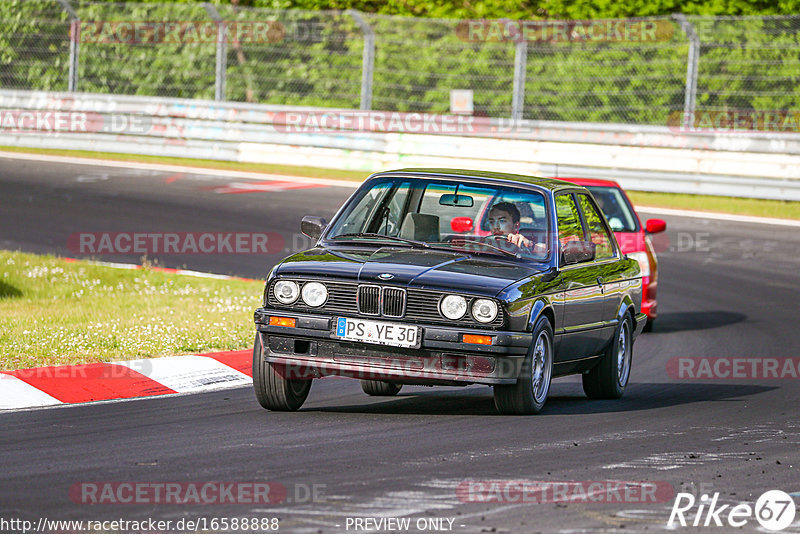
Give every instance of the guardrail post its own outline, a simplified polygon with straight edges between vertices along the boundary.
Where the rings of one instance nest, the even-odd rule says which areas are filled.
[[[69,61],[68,92],[77,92],[78,78],[80,31],[80,20],[78,15],[71,5],[68,0],[58,0],[62,7],[70,15],[70,52]]]
[[[211,18],[216,22],[217,26],[216,60],[215,63],[215,101],[224,101],[226,98],[226,83],[227,61],[227,39],[226,24],[214,6],[209,3],[203,3],[204,7]]]
[[[524,101],[526,74],[527,56],[527,42],[523,39],[516,43],[514,69],[512,104],[512,111],[511,116],[515,124],[522,120],[524,116]]]
[[[693,26],[684,14],[676,13],[671,16],[677,21],[689,40],[689,46],[687,66],[683,126],[688,130],[692,127],[694,120],[698,79],[698,68],[701,42]]]
[[[364,47],[362,57],[362,79],[361,83],[360,110],[370,110],[371,106],[374,68],[375,38],[374,30],[371,27],[364,19],[359,11],[350,9],[345,12],[352,17],[363,33],[364,37]]]

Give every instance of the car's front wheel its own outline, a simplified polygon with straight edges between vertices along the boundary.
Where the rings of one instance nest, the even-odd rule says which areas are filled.
[[[312,381],[311,379],[292,379],[287,377],[286,366],[273,364],[264,361],[262,344],[260,335],[256,334],[253,352],[253,382],[256,398],[263,408],[275,411],[294,411],[300,408],[305,401],[309,393]]]
[[[618,325],[613,339],[607,348],[599,364],[586,373],[582,375],[583,390],[588,397],[594,399],[617,399],[622,397],[630,376],[633,349],[632,326],[631,315],[627,312]]]
[[[375,380],[360,380],[362,390],[367,394],[371,396],[395,396],[401,389],[403,384],[397,384],[390,382]]]
[[[551,381],[554,356],[553,347],[553,329],[547,317],[541,317],[536,323],[534,330],[533,343],[531,349],[523,362],[521,372],[516,384],[510,385],[494,385],[494,400],[497,410],[503,414],[536,414],[542,410],[548,395]]]

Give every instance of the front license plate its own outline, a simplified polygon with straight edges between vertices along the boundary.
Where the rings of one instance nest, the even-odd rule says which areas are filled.
[[[419,347],[420,328],[416,326],[401,324],[339,317],[336,324],[336,337],[340,339],[401,347]]]

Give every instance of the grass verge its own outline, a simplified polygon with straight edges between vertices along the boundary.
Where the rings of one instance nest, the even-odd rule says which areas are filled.
[[[202,278],[148,270],[131,270],[107,267],[81,261],[72,262],[53,256],[42,256],[0,250],[0,369],[9,370],[42,366],[87,363],[250,348],[254,330],[252,313],[261,303],[262,287],[256,282]]]
[[[752,199],[729,197],[664,193],[626,191],[634,205],[724,213],[775,218],[794,219],[800,219],[800,202],[792,201]]]
[[[257,164],[198,159],[138,155],[84,151],[62,150],[0,146],[0,151],[53,155],[109,160],[167,164],[203,168],[252,172],[259,172],[282,175],[362,181],[371,173],[365,171],[336,170],[313,167],[270,164]],[[792,201],[749,199],[733,197],[628,191],[635,205],[716,212],[723,213],[791,219],[800,219],[800,202]]]

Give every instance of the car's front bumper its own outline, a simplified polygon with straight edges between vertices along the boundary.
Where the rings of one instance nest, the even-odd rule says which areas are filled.
[[[263,356],[265,361],[283,366],[288,378],[314,378],[333,375],[364,379],[389,380],[410,384],[510,384],[515,382],[532,340],[531,333],[488,330],[421,324],[420,348],[404,348],[341,340],[335,336],[335,317],[260,308],[255,313],[255,321],[264,349]],[[491,336],[491,345],[466,343],[462,341],[465,334]],[[269,325],[272,316],[296,319],[295,327]]]

